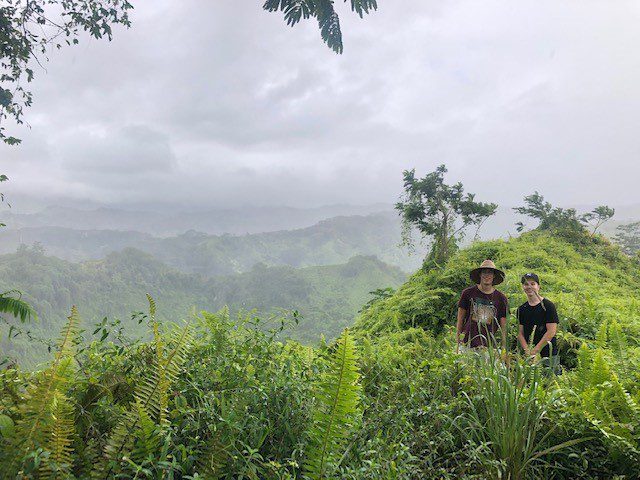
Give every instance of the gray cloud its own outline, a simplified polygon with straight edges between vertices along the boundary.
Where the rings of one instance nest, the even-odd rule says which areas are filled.
[[[172,150],[167,136],[144,126],[131,125],[114,130],[79,127],[71,131],[67,131],[65,136],[62,140],[58,153],[64,168],[74,172],[74,176],[88,174],[90,179],[93,174],[108,175],[112,177],[136,175],[147,175],[162,172],[171,172],[175,162],[175,156]]]
[[[559,204],[596,203],[625,204],[639,201],[635,185],[640,174],[638,131],[640,119],[640,58],[633,48],[640,40],[636,26],[640,12],[636,2],[598,2],[506,1],[403,2],[381,1],[379,10],[363,20],[345,10],[342,17],[346,54],[337,57],[322,44],[315,23],[288,28],[279,16],[262,12],[259,2],[170,2],[138,3],[132,29],[117,32],[114,42],[84,41],[79,47],[54,53],[46,74],[40,73],[34,85],[36,103],[27,114],[33,130],[19,129],[25,144],[17,149],[0,146],[0,167],[12,178],[7,191],[16,195],[38,192],[51,201],[63,197],[114,204],[160,202],[217,206],[243,203],[312,205],[341,202],[393,202],[401,190],[401,170],[414,167],[421,175],[446,162],[451,182],[460,180],[481,199],[511,206],[536,189]]]

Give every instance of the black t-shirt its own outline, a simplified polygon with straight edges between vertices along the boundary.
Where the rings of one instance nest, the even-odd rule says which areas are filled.
[[[523,326],[524,336],[528,343],[533,347],[538,344],[547,331],[546,324],[551,323],[559,323],[556,307],[551,301],[545,298],[542,302],[534,306],[529,305],[527,301],[518,308],[518,313],[519,324]],[[555,336],[551,339],[553,355],[557,355],[558,351]],[[549,357],[549,348],[547,344],[540,352],[541,357]],[[533,341],[530,338],[535,326],[535,331],[533,335]],[[546,309],[546,312],[542,307],[543,302]]]

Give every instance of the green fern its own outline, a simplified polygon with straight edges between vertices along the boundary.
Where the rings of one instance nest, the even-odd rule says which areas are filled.
[[[199,474],[208,480],[213,480],[221,478],[223,474],[223,468],[227,462],[229,457],[229,453],[217,437],[214,437],[208,441],[203,449],[199,453],[197,463]]]
[[[574,391],[583,415],[592,425],[595,430],[600,432],[612,451],[623,455],[634,462],[640,461],[640,451],[636,432],[640,423],[640,406],[626,390],[611,367],[610,351],[603,348],[590,350],[583,343],[578,352],[578,369],[573,377],[570,388]],[[622,346],[624,339],[617,323],[612,321],[608,327],[608,336],[603,333],[604,327],[600,329],[598,342],[601,346],[605,340],[610,346]]]
[[[73,463],[73,451],[72,444],[75,433],[74,416],[73,406],[67,397],[63,393],[58,393],[52,406],[51,413],[53,420],[47,444],[47,450],[51,453],[41,469],[41,478],[45,479],[66,478],[70,476],[70,470]]]
[[[343,453],[345,443],[359,417],[360,412],[359,403],[361,389],[359,372],[357,367],[358,357],[354,340],[346,329],[337,343],[335,353],[330,357],[328,370],[321,378],[317,385],[315,397],[317,402],[313,417],[313,423],[310,433],[310,445],[308,450],[304,467],[307,474],[311,479],[326,479],[334,467],[336,458]]]
[[[113,431],[104,451],[104,461],[102,467],[94,474],[94,478],[111,478],[118,469],[124,457],[138,457],[153,452],[155,446],[160,445],[160,439],[168,427],[168,396],[171,385],[177,378],[186,360],[192,341],[189,325],[174,331],[166,342],[155,319],[155,304],[149,295],[151,321],[154,331],[155,358],[149,372],[139,383],[134,394],[134,402]]]
[[[596,350],[592,360],[591,370],[588,378],[591,385],[600,385],[610,380],[612,374],[608,359],[605,357],[605,353],[603,349],[599,348]]]
[[[623,367],[626,367],[627,347],[627,341],[626,336],[622,330],[622,328],[616,320],[612,320],[609,325],[608,334],[608,347],[612,350]]]
[[[607,344],[608,334],[608,322],[605,318],[601,323],[596,336],[596,345],[601,348],[606,348]]]
[[[8,313],[19,319],[23,323],[31,319],[37,319],[37,315],[30,305],[22,300],[20,292],[12,290],[0,294],[0,313]],[[17,298],[12,297],[16,294]]]
[[[27,390],[24,401],[20,408],[21,419],[17,422],[15,433],[11,447],[13,460],[8,469],[11,474],[18,470],[29,453],[41,449],[49,454],[43,463],[40,470],[43,477],[50,478],[68,474],[72,461],[72,445],[74,433],[73,409],[66,394],[72,378],[75,347],[79,330],[79,315],[75,305],[59,340],[57,351],[51,364]]]

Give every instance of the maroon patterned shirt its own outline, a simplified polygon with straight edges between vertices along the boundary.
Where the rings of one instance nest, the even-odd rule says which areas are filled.
[[[489,338],[496,337],[498,334],[499,322],[501,318],[506,318],[508,309],[508,301],[506,296],[501,292],[497,290],[490,294],[483,293],[477,285],[464,290],[458,303],[459,307],[464,309],[466,313],[462,329],[464,336],[464,343],[474,348],[482,346],[487,346]]]

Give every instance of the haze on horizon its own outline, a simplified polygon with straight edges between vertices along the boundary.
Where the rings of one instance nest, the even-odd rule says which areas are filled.
[[[640,106],[640,57],[632,47],[640,42],[640,5],[636,2],[521,2],[491,1],[379,2],[379,10],[361,20],[340,3],[345,53],[337,56],[323,44],[313,21],[289,29],[280,16],[262,11],[261,2],[136,2],[131,30],[116,29],[114,42],[83,40],[80,46],[55,52],[31,86],[36,100],[25,116],[32,129],[7,127],[24,141],[20,147],[0,146],[0,171],[11,178],[3,187],[17,214],[35,205],[111,206],[121,208],[231,208],[244,205],[312,207],[339,204],[393,204],[402,190],[402,170],[414,167],[421,176],[443,163],[449,168],[448,182],[460,181],[481,200],[512,206],[536,189],[555,205],[638,205]]]

